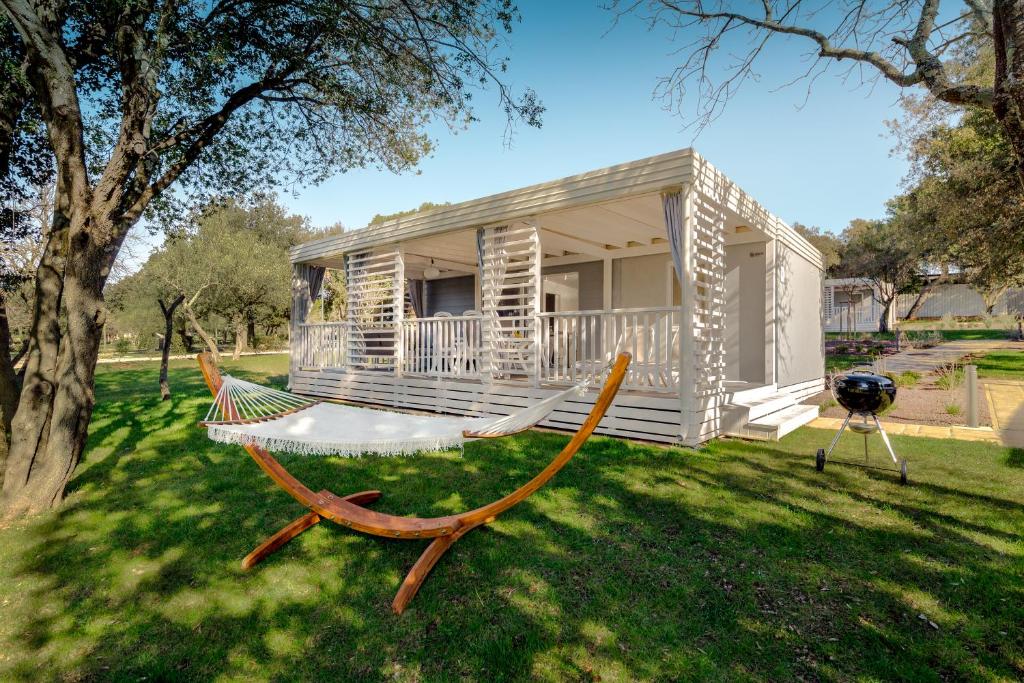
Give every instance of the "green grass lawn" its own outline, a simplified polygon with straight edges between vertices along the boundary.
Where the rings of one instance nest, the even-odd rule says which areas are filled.
[[[860,354],[826,354],[825,358],[826,372],[842,372],[856,367],[865,366],[870,367],[873,363],[873,358],[869,356]]]
[[[994,351],[979,357],[971,359],[970,362],[976,365],[978,369],[978,376],[982,378],[1024,380],[1024,351]]]
[[[173,363],[173,401],[158,402],[155,364],[102,365],[90,445],[62,510],[0,530],[0,680],[400,680],[827,680],[1015,680],[1024,676],[1024,453],[981,444],[893,437],[894,446],[910,460],[911,487],[900,487],[891,473],[832,465],[822,475],[813,470],[813,454],[832,434],[804,428],[775,445],[721,440],[698,452],[594,438],[550,485],[491,525],[467,535],[441,560],[405,614],[396,618],[388,608],[400,581],[426,544],[368,538],[325,523],[307,532],[249,573],[238,568],[242,555],[304,510],[270,482],[238,448],[210,443],[196,425],[210,399],[193,364]],[[509,439],[469,444],[464,452],[404,458],[287,458],[286,463],[311,486],[343,493],[373,488],[385,491],[375,509],[437,516],[489,502],[535,475],[569,437],[536,432]],[[227,369],[254,380],[283,382],[287,360],[277,357],[249,357]],[[851,436],[841,446],[841,455],[856,460],[861,441]]]

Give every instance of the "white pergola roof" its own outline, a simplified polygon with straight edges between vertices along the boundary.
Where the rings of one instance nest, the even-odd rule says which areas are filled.
[[[664,191],[690,185],[714,199],[724,213],[727,231],[756,231],[769,239],[778,238],[821,268],[821,254],[790,227],[762,207],[692,149],[685,149],[393,219],[384,223],[315,240],[293,247],[290,254],[293,263],[308,262],[338,267],[340,254],[401,242],[409,253],[422,258],[449,261],[453,271],[476,264],[475,242],[465,234],[443,238],[448,233],[520,221],[534,223],[541,228],[545,255],[584,254],[596,257],[626,255],[628,250],[665,243],[664,222],[659,194]]]

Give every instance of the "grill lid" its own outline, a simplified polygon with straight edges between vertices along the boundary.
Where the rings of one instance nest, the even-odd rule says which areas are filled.
[[[875,414],[883,411],[895,402],[896,394],[896,385],[890,378],[869,372],[852,372],[838,378],[833,382],[833,391],[838,402],[847,409],[862,414]]]

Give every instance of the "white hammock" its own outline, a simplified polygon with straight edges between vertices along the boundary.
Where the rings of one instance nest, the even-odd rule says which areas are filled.
[[[203,423],[208,429],[208,437],[216,442],[259,446],[270,451],[282,451],[308,455],[358,456],[367,453],[386,455],[408,455],[418,452],[461,448],[466,438],[505,436],[529,429],[543,420],[571,394],[582,396],[590,383],[589,379],[508,416],[488,417],[466,417],[415,415],[318,401],[224,375],[221,387]]]

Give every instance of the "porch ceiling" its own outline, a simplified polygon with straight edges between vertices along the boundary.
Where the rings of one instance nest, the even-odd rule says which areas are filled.
[[[596,260],[628,256],[639,252],[648,253],[668,250],[663,223],[661,200],[659,194],[649,194],[567,210],[543,213],[511,223],[513,225],[532,224],[541,229],[541,246],[546,262],[555,259]],[[406,270],[409,277],[422,278],[425,269],[435,267],[441,272],[440,278],[474,274],[477,262],[475,230],[462,230],[403,242]]]
[[[534,224],[541,229],[541,244],[545,261],[553,264],[667,252],[669,248],[665,233],[662,203],[659,194],[648,194],[558,211],[543,213],[511,224]],[[424,278],[426,269],[437,268],[441,278],[475,274],[477,267],[476,238],[474,230],[459,230],[403,242],[407,277]],[[727,245],[766,241],[769,236],[758,228],[746,225],[740,216],[727,210],[725,224]],[[339,258],[321,260],[321,264],[340,269],[344,262]]]

